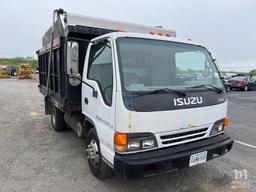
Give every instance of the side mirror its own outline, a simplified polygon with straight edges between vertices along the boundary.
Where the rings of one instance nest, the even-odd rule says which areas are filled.
[[[81,82],[81,76],[79,73],[79,45],[77,42],[73,41],[68,41],[67,44],[67,74],[69,78],[69,83],[73,86],[78,86]]]

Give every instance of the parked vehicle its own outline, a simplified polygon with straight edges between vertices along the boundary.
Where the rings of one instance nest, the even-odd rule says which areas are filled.
[[[224,80],[223,84],[224,82],[224,86],[227,92],[230,92],[232,89],[231,83],[229,82],[225,82]]]
[[[17,67],[12,65],[7,65],[7,70],[9,75],[12,76],[16,76],[17,72]]]
[[[43,48],[37,51],[39,63],[39,90],[44,96],[46,114],[51,114],[51,122],[55,131],[61,131],[68,127],[72,128],[78,136],[85,139],[88,162],[92,173],[99,179],[103,179],[115,174],[124,178],[139,177],[146,177],[178,169],[197,165],[223,155],[231,150],[234,140],[224,132],[228,124],[227,111],[227,98],[219,72],[210,54],[206,48],[191,41],[182,41],[175,38],[175,31],[166,29],[114,21],[103,19],[73,15],[60,10],[54,10],[54,23],[43,37]],[[62,22],[61,15],[65,16]]]
[[[256,79],[252,77],[246,76],[236,76],[229,80],[230,84],[231,82],[231,86],[232,90],[233,88],[238,89],[245,91],[256,90]]]
[[[222,76],[224,86],[227,92],[230,92],[232,89],[231,83],[228,81],[232,78],[227,76],[228,77],[224,77]]]

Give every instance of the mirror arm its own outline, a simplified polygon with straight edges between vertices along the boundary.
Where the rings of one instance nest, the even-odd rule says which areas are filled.
[[[79,80],[83,83],[89,87],[93,90],[92,95],[93,97],[97,98],[98,97],[98,93],[93,86],[87,83],[81,79],[80,78],[68,76],[68,78],[71,78]]]

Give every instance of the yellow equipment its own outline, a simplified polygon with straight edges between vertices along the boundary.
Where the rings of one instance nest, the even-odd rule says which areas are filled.
[[[29,78],[27,79],[32,79],[33,70],[31,65],[29,64],[21,64],[17,66],[17,79],[25,79]]]
[[[0,65],[0,78],[10,78],[11,76],[8,72],[6,66]]]

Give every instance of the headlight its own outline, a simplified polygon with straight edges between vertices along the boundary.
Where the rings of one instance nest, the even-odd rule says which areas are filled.
[[[140,148],[140,140],[130,140],[132,141],[128,141],[127,151],[128,150],[130,151],[135,150],[139,150]]]
[[[223,132],[225,128],[228,124],[228,118],[225,117],[225,118],[215,122],[210,133],[210,135],[216,135]]]
[[[114,141],[115,147],[115,151],[119,153],[126,152],[140,151],[152,149],[157,147],[157,143],[155,138],[153,134],[151,133],[132,133],[128,134],[122,133],[117,133],[116,131]]]
[[[142,140],[142,149],[147,149],[152,148],[156,146],[155,139],[145,139],[147,140]]]
[[[221,124],[214,124],[214,125],[211,131],[210,135],[215,135],[219,133],[224,131],[224,127],[223,123],[219,123]]]

